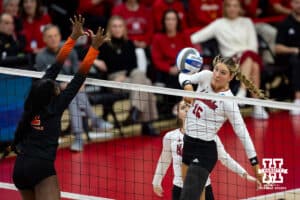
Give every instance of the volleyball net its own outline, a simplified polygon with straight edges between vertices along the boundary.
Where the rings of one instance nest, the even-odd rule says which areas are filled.
[[[269,176],[262,185],[258,186],[253,181],[249,181],[241,174],[235,173],[233,167],[224,165],[224,160],[220,159],[210,175],[211,184],[215,199],[300,199],[300,179],[298,152],[300,148],[300,116],[291,115],[290,111],[300,109],[292,103],[257,99],[232,97],[202,93],[198,93],[169,88],[87,78],[84,90],[80,92],[88,98],[89,105],[79,97],[77,112],[70,111],[70,106],[64,113],[62,119],[62,135],[59,140],[59,148],[56,161],[56,168],[60,186],[65,199],[171,199],[174,174],[172,166],[175,162],[172,153],[180,154],[178,143],[170,143],[169,152],[164,156],[169,156],[164,166],[169,169],[159,177],[163,191],[163,197],[158,197],[153,190],[153,179],[159,158],[162,152],[164,137],[173,130],[178,128],[177,110],[176,105],[183,97],[200,98],[204,101],[225,102],[236,101],[240,105],[240,110],[256,150],[262,172]],[[44,73],[38,72],[0,67],[0,144],[12,140],[14,131],[22,112],[24,102],[33,80],[41,78]],[[247,157],[246,152],[230,123],[226,122],[217,133],[226,151],[249,175],[254,176],[253,170]],[[5,192],[13,187],[11,177],[15,155],[11,153],[6,159],[0,162],[0,190]],[[269,119],[259,119],[252,117],[255,106],[265,108],[269,115]],[[57,79],[60,83],[71,81],[71,76],[59,75]],[[133,111],[133,107],[143,108],[144,105],[149,106],[144,113]],[[19,199],[18,194],[7,193],[7,199]],[[156,111],[150,105],[153,100],[155,103]],[[80,130],[78,135],[74,130]],[[90,105],[91,111],[87,110]],[[151,116],[155,116],[152,120]]]

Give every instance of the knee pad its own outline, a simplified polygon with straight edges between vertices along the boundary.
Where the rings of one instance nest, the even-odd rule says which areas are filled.
[[[183,186],[180,198],[180,200],[199,200],[201,194],[205,186],[209,173],[206,169],[196,164],[192,163],[191,164],[188,169],[187,173]]]

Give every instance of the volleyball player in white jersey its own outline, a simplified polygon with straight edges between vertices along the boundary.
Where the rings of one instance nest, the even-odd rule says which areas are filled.
[[[183,139],[185,132],[184,123],[189,106],[183,101],[181,101],[178,106],[178,117],[177,115],[179,128],[171,131],[166,134],[163,139],[163,146],[161,154],[157,164],[156,170],[153,179],[153,189],[156,194],[161,197],[163,196],[163,190],[161,184],[164,177],[172,161],[173,163],[173,171],[174,175],[173,179],[172,200],[179,200],[180,195],[183,184],[181,168],[182,161],[182,157]],[[234,172],[238,174],[242,177],[247,178],[247,180],[255,181],[256,179],[248,174],[245,169],[238,164],[235,160],[231,158],[229,154],[226,152],[222,143],[217,135],[215,139],[217,145],[218,159],[227,167]],[[205,198],[207,200],[213,200],[214,198],[210,181],[209,177],[205,185],[205,191],[206,189]]]
[[[235,132],[242,143],[245,149],[256,176],[261,183],[262,175],[258,173],[259,165],[255,149],[241,114],[237,103],[233,101],[214,101],[201,99],[201,93],[211,93],[224,96],[233,96],[229,86],[230,81],[236,76],[241,81],[245,84],[249,91],[260,97],[264,96],[259,89],[254,86],[252,82],[245,78],[239,71],[239,67],[232,58],[217,56],[213,61],[213,71],[205,70],[191,75],[180,73],[179,78],[179,82],[185,90],[193,90],[192,84],[198,84],[196,92],[200,93],[197,99],[186,98],[184,99],[192,105],[188,111],[185,123],[186,133],[184,136],[184,143],[182,161],[182,175],[184,184],[180,199],[188,200],[193,199],[205,199],[205,191],[204,187],[208,177],[215,165],[217,160],[217,146],[214,140],[219,130],[224,123],[228,119],[232,125]],[[189,180],[195,177],[186,174],[190,166],[194,166],[188,171],[197,170],[197,181],[201,180],[197,183],[198,191],[191,189],[195,184]],[[190,184],[194,184],[192,187]]]

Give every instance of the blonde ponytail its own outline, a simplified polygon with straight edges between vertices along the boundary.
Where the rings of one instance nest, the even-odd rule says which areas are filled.
[[[214,58],[212,63],[214,67],[219,63],[222,63],[226,65],[230,72],[230,74],[233,74],[236,78],[236,79],[241,81],[251,93],[259,98],[265,99],[267,98],[263,92],[258,88],[257,88],[251,80],[247,79],[247,77],[241,73],[239,65],[230,57],[223,57],[219,55]]]
[[[240,70],[238,70],[235,75],[236,75],[236,79],[241,81],[250,92],[257,97],[262,99],[266,99],[267,98],[264,93],[260,89],[256,87],[252,81],[248,79],[247,78],[244,74],[242,74]]]

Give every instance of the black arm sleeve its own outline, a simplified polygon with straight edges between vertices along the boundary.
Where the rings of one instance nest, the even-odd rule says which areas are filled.
[[[86,78],[86,76],[79,73],[76,73],[74,77],[68,85],[66,89],[62,91],[60,95],[56,97],[56,98],[50,106],[50,110],[57,113],[62,113],[68,106],[74,97],[77,93],[84,82]]]
[[[63,65],[64,64],[61,64],[57,62],[55,62],[55,63],[51,65],[52,66],[48,68],[45,73],[43,77],[41,78],[44,79],[50,79],[55,80]]]

